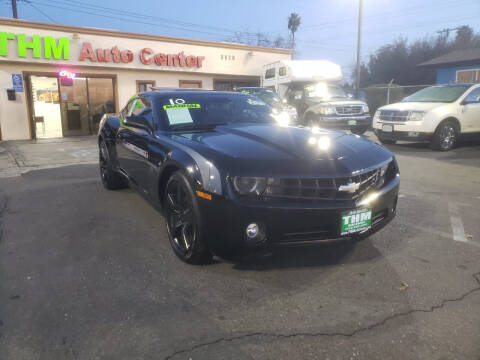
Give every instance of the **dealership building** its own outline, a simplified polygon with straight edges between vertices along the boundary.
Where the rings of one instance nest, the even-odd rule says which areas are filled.
[[[35,139],[95,134],[98,129],[99,121],[104,113],[117,112],[134,93],[145,91],[152,87],[185,88],[199,88],[211,90],[231,90],[236,86],[259,86],[263,65],[280,60],[291,59],[291,50],[250,46],[234,43],[193,40],[94,28],[68,26],[0,18],[0,140]]]

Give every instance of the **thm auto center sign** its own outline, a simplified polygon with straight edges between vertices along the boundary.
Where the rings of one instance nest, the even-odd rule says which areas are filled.
[[[87,61],[93,63],[122,63],[127,64],[133,62],[136,56],[139,58],[141,64],[174,67],[201,68],[206,57],[186,54],[182,51],[176,54],[168,54],[160,52],[156,52],[150,48],[143,48],[136,54],[130,49],[121,49],[116,45],[110,48],[93,48],[90,42],[83,42],[78,60],[82,62]],[[61,37],[57,39],[51,36],[45,36],[33,35],[28,40],[25,34],[17,34],[6,32],[0,32],[0,57],[17,56],[20,58],[26,58],[29,51],[33,58],[41,59],[70,60],[70,39],[67,37]],[[9,54],[8,46],[10,42],[16,42],[17,48],[17,54]]]

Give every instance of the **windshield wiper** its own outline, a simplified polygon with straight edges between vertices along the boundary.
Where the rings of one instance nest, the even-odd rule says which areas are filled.
[[[200,124],[193,124],[191,123],[187,124],[182,124],[170,126],[172,131],[183,130],[209,130],[213,129],[218,126],[224,125],[228,125],[228,123],[220,123]]]

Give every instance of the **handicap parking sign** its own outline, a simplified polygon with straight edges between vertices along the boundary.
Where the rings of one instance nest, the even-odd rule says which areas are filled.
[[[22,74],[11,74],[12,78],[12,83],[13,87],[16,92],[22,92],[24,91],[23,84],[23,79]]]

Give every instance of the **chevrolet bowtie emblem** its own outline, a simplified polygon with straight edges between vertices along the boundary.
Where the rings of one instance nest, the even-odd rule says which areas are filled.
[[[351,182],[344,185],[340,185],[338,189],[338,191],[343,192],[355,193],[360,187],[360,183],[357,183]]]

